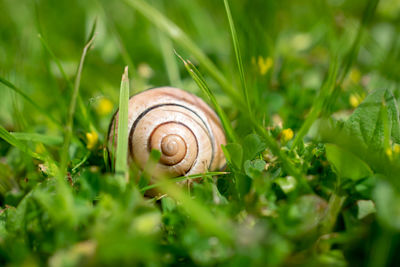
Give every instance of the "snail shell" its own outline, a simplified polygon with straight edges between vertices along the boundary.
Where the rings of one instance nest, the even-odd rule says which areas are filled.
[[[129,159],[135,161],[142,170],[149,159],[151,149],[158,149],[161,153],[160,160],[152,171],[154,175],[162,174],[172,177],[195,174],[222,169],[226,163],[221,147],[226,141],[219,118],[211,108],[201,99],[194,95],[177,88],[167,87],[161,87],[144,91],[131,97],[129,101],[128,119],[129,145]],[[117,140],[114,126],[117,130],[118,116],[118,111],[111,122],[108,136],[109,140],[109,146],[113,144],[111,140]]]

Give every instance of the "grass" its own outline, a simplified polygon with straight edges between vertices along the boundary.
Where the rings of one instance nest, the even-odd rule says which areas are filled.
[[[0,50],[0,266],[155,266],[174,265],[197,266],[397,266],[399,262],[400,218],[400,142],[399,96],[398,23],[400,6],[396,1],[280,1],[178,0],[72,1],[61,0],[56,3],[0,0],[0,36],[2,44]],[[128,99],[132,94],[157,86],[177,86],[202,97],[218,113],[228,141],[223,150],[227,163],[226,169],[173,178],[154,177],[153,170],[160,158],[160,152],[153,150],[143,171],[128,159]],[[119,121],[109,142],[107,137],[110,121],[118,109]],[[155,197],[144,195],[155,190],[161,193]],[[111,152],[107,150],[108,143],[116,143]]]
[[[128,67],[125,67],[124,73],[122,77],[121,83],[119,108],[117,128],[118,133],[117,137],[116,162],[115,171],[125,177],[128,175],[128,163],[127,159],[128,155],[128,114],[129,92],[129,86]]]

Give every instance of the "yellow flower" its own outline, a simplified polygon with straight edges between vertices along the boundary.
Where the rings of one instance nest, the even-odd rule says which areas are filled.
[[[400,154],[400,145],[398,144],[394,144],[393,149],[394,153],[396,154]]]
[[[355,84],[358,84],[360,82],[361,78],[361,73],[357,68],[353,68],[350,72],[349,76],[351,81]]]
[[[89,149],[93,149],[96,145],[98,141],[98,135],[95,131],[91,130],[93,131],[86,133],[87,145],[85,146]]]
[[[105,98],[101,98],[97,106],[96,110],[98,114],[103,116],[109,114],[113,109],[113,105],[111,101],[109,99]]]
[[[351,94],[349,98],[349,102],[352,107],[355,108],[361,103],[363,99],[357,94]]]
[[[392,149],[391,148],[387,148],[385,151],[386,155],[391,159],[392,159],[393,153]]]
[[[273,59],[270,57],[265,58],[265,59],[261,56],[259,56],[258,59],[258,67],[261,75],[264,75],[272,68],[273,64]]]
[[[288,128],[284,130],[283,130],[281,134],[281,140],[286,143],[287,142],[293,138],[294,134],[292,129]]]

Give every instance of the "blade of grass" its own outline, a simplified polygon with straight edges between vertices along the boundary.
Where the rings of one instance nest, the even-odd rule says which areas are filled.
[[[63,142],[63,138],[60,136],[51,136],[43,134],[34,133],[14,132],[9,133],[13,136],[18,140],[29,141],[38,142],[49,145],[61,145]]]
[[[68,86],[72,93],[74,90],[74,86],[69,78],[66,73],[60,61],[56,56],[46,41],[42,36],[43,35],[39,34],[38,37],[42,44],[53,60],[56,64],[62,76],[67,83]],[[92,130],[97,131],[90,118],[85,105],[83,103],[82,99],[79,94],[77,99],[79,107],[80,112],[85,125],[89,125],[89,129]],[[94,36],[97,23],[97,20],[95,20],[91,29],[90,35],[89,36],[89,40],[91,40]]]
[[[158,31],[158,32],[161,48],[162,53],[165,65],[165,68],[167,72],[169,80],[171,85],[180,88],[182,88],[182,83],[180,78],[178,65],[177,65],[175,57],[173,55],[173,47],[171,41],[161,31]]]
[[[44,162],[44,166],[45,166],[47,170],[46,173],[49,175],[53,175],[59,172],[59,169],[57,165],[54,160],[50,157],[48,153],[44,154],[40,154],[33,151],[24,143],[19,140],[6,130],[4,127],[0,126],[0,138],[1,138],[11,145],[15,147],[33,158]]]
[[[230,142],[239,142],[231,126],[226,114],[218,103],[214,95],[206,83],[200,72],[197,69],[189,60],[184,60],[180,55],[175,52],[177,56],[181,59],[184,65],[188,72],[199,87],[203,92],[209,99],[221,120],[224,129]]]
[[[142,77],[139,75],[137,75],[136,67],[125,45],[114,20],[110,14],[111,13],[107,11],[107,7],[105,5],[106,1],[99,0],[98,2],[100,9],[102,12],[106,20],[106,25],[109,30],[115,38],[116,39],[117,47],[118,45],[123,60],[125,65],[127,65],[133,78],[134,81],[135,79],[135,84],[142,84]]]
[[[194,199],[180,187],[174,183],[168,182],[168,178],[163,177],[159,177],[159,179],[163,185],[160,190],[176,200],[193,221],[205,232],[212,235],[218,237],[221,241],[231,243],[234,239],[234,233],[232,225],[228,219],[222,214],[216,212],[212,213],[209,208],[195,199]]]
[[[124,1],[138,11],[163,32],[167,34],[170,38],[185,49],[194,56],[213,78],[220,84],[223,91],[231,98],[234,103],[245,106],[245,103],[238,92],[233,87],[215,65],[189,37],[174,23],[167,18],[156,9],[144,1],[140,0],[126,0]]]
[[[21,142],[14,136],[5,129],[4,127],[0,126],[0,138],[1,138],[11,145],[17,148],[23,152],[29,155],[34,158],[42,161],[46,161],[47,159],[43,156],[37,153],[32,151],[27,145]]]
[[[328,79],[321,85],[320,93],[313,105],[310,112],[295,138],[292,145],[291,150],[295,149],[300,143],[300,142],[307,133],[314,121],[325,111],[336,102],[336,100],[339,95],[341,90],[341,86],[356,58],[361,45],[361,41],[366,27],[372,19],[377,7],[379,0],[369,0],[364,10],[360,25],[356,36],[351,47],[345,57],[339,72],[337,68],[336,59],[331,66]]]
[[[128,114],[129,92],[129,85],[128,70],[128,66],[126,66],[123,73],[121,82],[119,106],[117,128],[118,126],[117,135],[116,163],[115,168],[117,175],[121,175],[127,179],[128,177],[128,133]]]
[[[320,115],[324,108],[327,104],[329,98],[332,97],[332,93],[335,88],[336,84],[336,78],[338,73],[337,62],[336,58],[331,65],[328,76],[324,83],[322,85],[319,94],[312,107],[306,119],[302,125],[293,142],[291,149],[293,150],[299,145],[301,141],[307,133],[311,126],[314,122]]]
[[[86,162],[89,157],[91,153],[90,150],[88,151],[87,152],[80,162],[79,162],[72,168],[71,172],[73,173],[81,166]]]
[[[266,141],[268,147],[270,148],[274,155],[278,156],[288,174],[295,177],[305,192],[313,192],[302,173],[297,169],[291,160],[280,148],[280,147],[273,137],[268,133],[264,127],[259,124],[255,118],[251,114],[247,114],[250,121],[259,135]],[[181,56],[176,53],[179,58],[181,59],[190,75],[195,81],[204,93],[208,96],[220,118],[229,141],[238,143],[238,140],[229,122],[225,113],[222,109],[218,104],[215,97],[203,78],[201,74],[193,64],[189,60],[184,60]]]
[[[358,55],[358,52],[361,46],[361,41],[365,32],[366,26],[371,22],[376,10],[379,0],[369,0],[367,3],[362,15],[361,22],[358,29],[357,34],[355,38],[351,47],[346,55],[341,68],[341,72],[339,76],[339,80],[338,85],[342,84],[349,71],[351,67]]]
[[[49,112],[45,110],[41,107],[33,100],[21,90],[18,88],[13,84],[5,79],[1,77],[0,78],[0,82],[21,96],[35,108],[47,118],[53,122],[59,127],[62,128],[62,127],[61,123],[54,118]]]
[[[61,163],[60,167],[61,173],[61,177],[64,177],[66,172],[69,153],[68,154],[73,131],[73,121],[77,100],[79,93],[80,84],[81,76],[86,55],[94,40],[95,36],[93,36],[90,40],[84,47],[81,57],[76,76],[74,84],[74,88],[69,107],[66,127],[66,131],[64,140],[64,144],[61,151]]]
[[[250,102],[249,95],[246,82],[245,77],[242,59],[237,34],[232,16],[228,0],[224,0],[224,3],[227,16],[230,27],[231,35],[236,58],[237,66],[239,71],[242,88],[242,92],[246,102],[249,113],[252,114],[252,111]]]

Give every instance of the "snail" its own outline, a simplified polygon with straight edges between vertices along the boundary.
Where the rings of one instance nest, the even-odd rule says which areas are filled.
[[[207,171],[221,170],[225,165],[225,159],[220,145],[226,144],[225,136],[219,119],[215,112],[200,98],[192,94],[177,88],[169,87],[161,87],[147,90],[133,96],[129,99],[128,118],[129,146],[128,150],[130,162],[134,161],[142,170],[145,166],[153,148],[161,152],[160,160],[152,171],[153,175],[163,175],[171,177],[203,173]],[[108,139],[108,147],[112,146],[112,139],[116,148],[116,132],[118,120],[118,110],[113,118],[109,128]]]

